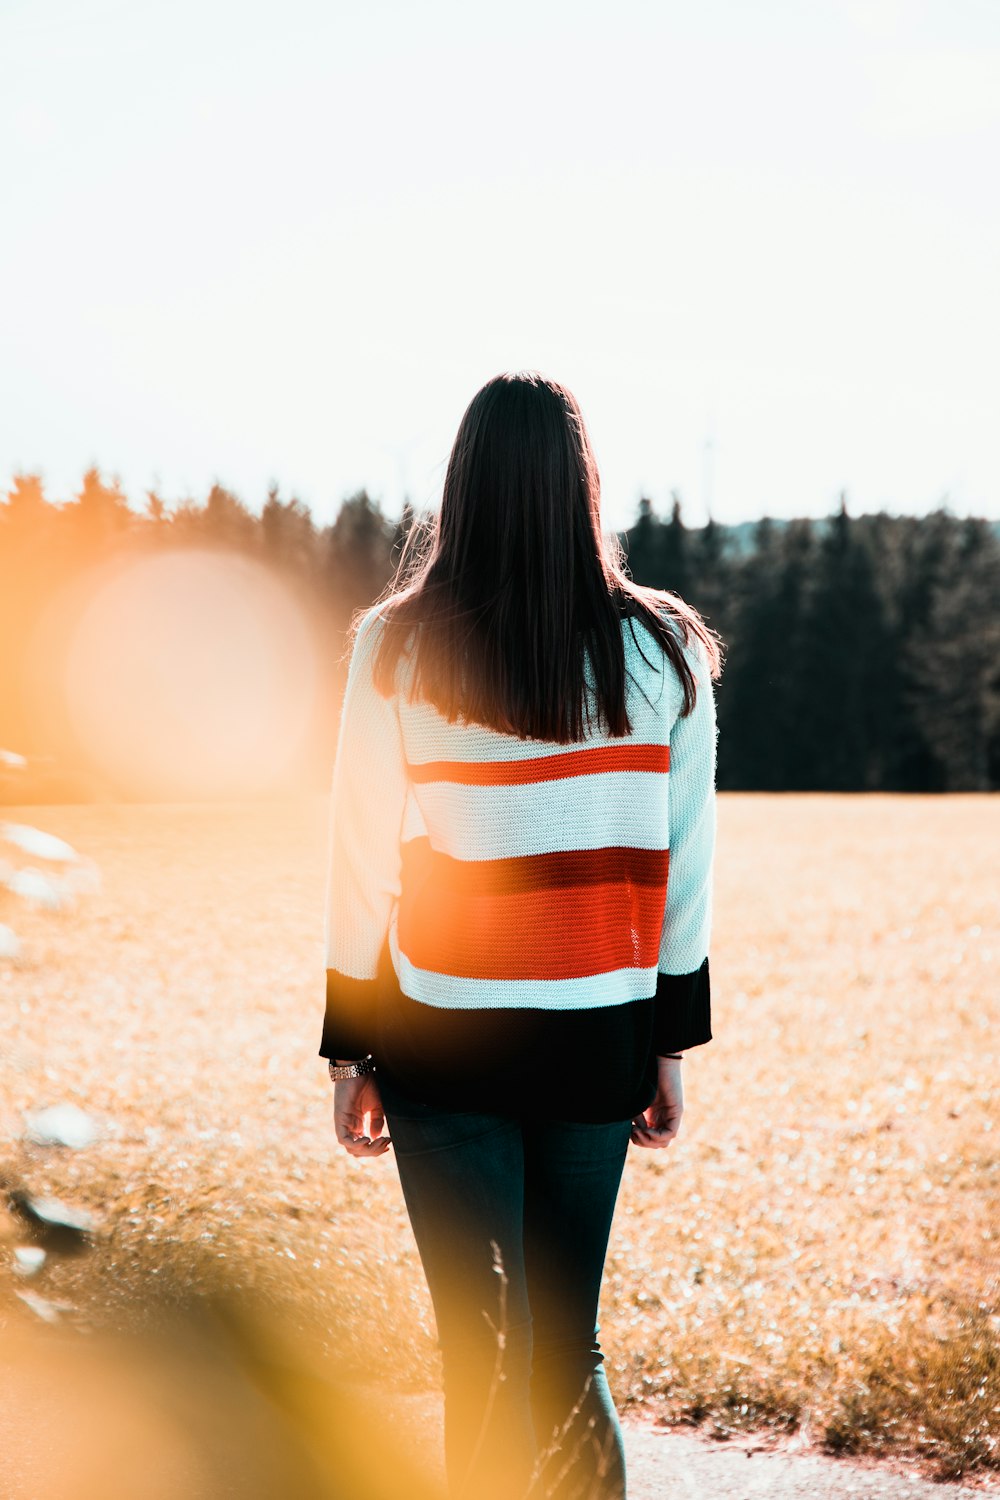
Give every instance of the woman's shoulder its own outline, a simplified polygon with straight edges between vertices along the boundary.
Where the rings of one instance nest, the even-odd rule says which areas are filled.
[[[644,610],[636,608],[623,613],[621,623],[626,652],[634,656],[639,652],[659,670],[665,670],[673,654],[666,641],[666,635],[690,660],[697,651],[697,640],[668,603],[656,600]]]
[[[637,607],[623,616],[623,628],[632,627],[632,637],[639,635],[645,651],[649,642],[658,650],[658,661],[662,658],[670,659],[671,653],[663,639],[663,633],[668,633],[699,680],[715,675],[713,655],[707,639],[712,633],[695,609],[677,595],[665,590],[643,590],[646,611]],[[650,621],[649,615],[655,616],[656,626]]]

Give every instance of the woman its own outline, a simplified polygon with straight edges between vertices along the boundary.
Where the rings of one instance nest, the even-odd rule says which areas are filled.
[[[450,456],[440,510],[422,552],[411,547],[387,596],[362,616],[354,639],[332,787],[326,926],[326,1016],[320,1054],[330,1060],[337,1139],[356,1159],[378,1158],[394,1145],[403,1194],[433,1301],[445,1386],[445,1461],[455,1497],[624,1496],[622,1437],[604,1369],[596,1316],[609,1234],[628,1145],[662,1150],[676,1138],[683,1109],[680,1054],[711,1039],[708,961],[715,826],[716,721],[712,680],[722,671],[718,637],[677,595],[634,585],[601,525],[599,475],[579,405],[567,388],[532,371],[491,379],[467,407]]]

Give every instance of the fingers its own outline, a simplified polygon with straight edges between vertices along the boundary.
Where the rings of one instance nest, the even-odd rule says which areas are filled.
[[[633,1144],[641,1147],[652,1148],[668,1147],[676,1137],[677,1131],[668,1131],[655,1130],[647,1128],[641,1129],[633,1127],[630,1139]]]
[[[372,1135],[365,1135],[363,1127],[363,1117],[337,1114],[335,1118],[335,1131],[338,1142],[352,1155],[358,1157],[373,1157],[383,1155],[391,1144],[391,1139],[387,1136],[380,1134],[382,1122],[379,1122],[379,1131],[375,1131],[375,1120],[372,1121]]]
[[[675,1120],[667,1124],[656,1126],[649,1124],[642,1114],[633,1119],[630,1140],[635,1145],[652,1149],[667,1147],[673,1142],[679,1132],[680,1120]]]
[[[364,1129],[365,1115],[355,1110],[334,1108],[335,1135],[338,1141],[351,1155],[362,1157],[382,1156],[391,1144],[391,1139],[382,1133],[385,1116],[373,1110],[370,1114],[370,1134],[366,1134]]]

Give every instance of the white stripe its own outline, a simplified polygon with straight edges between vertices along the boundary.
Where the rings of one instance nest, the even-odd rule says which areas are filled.
[[[399,949],[396,933],[393,927],[390,949],[401,989],[409,998],[443,1009],[495,1009],[542,1008],[554,1010],[589,1009],[652,997],[657,991],[657,969],[629,968],[574,978],[539,980],[508,980],[474,979],[441,974],[416,968]]]
[[[669,841],[667,789],[669,773],[622,771],[576,776],[520,786],[484,787],[441,782],[417,784],[411,789],[434,849],[461,860],[486,860],[561,851],[625,846],[651,850],[667,849]],[[416,820],[407,819],[408,830]]]
[[[605,737],[560,745],[547,741],[526,740],[476,724],[452,724],[432,705],[424,701],[407,702],[404,720],[404,741],[408,759],[417,764],[443,760],[481,763],[535,759],[606,743]]]

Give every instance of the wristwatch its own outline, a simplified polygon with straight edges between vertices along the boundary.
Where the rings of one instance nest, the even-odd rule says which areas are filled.
[[[371,1053],[364,1058],[347,1065],[336,1065],[333,1060],[329,1060],[329,1071],[331,1079],[336,1080],[355,1078],[365,1076],[375,1071],[375,1066]]]

